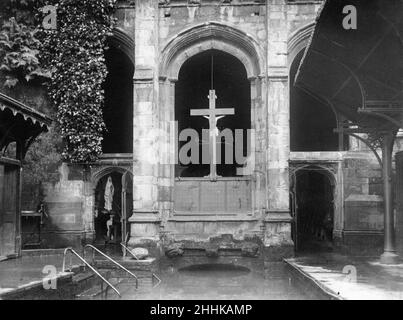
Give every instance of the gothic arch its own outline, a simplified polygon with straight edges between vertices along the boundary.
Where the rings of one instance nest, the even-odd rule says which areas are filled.
[[[131,169],[117,166],[109,166],[107,167],[103,167],[92,173],[91,177],[91,181],[94,191],[97,186],[98,182],[104,177],[109,174],[116,172],[120,173],[123,175],[128,172],[132,174],[133,176],[133,173]]]
[[[293,32],[289,38],[288,43],[288,65],[290,70],[292,65],[292,64],[299,53],[305,48],[310,46],[311,41],[314,30],[315,30],[316,22],[312,22],[301,27]],[[360,78],[360,76],[357,72],[341,62],[323,55],[323,58],[327,59],[329,64],[336,64],[339,68],[344,70],[349,77],[356,85],[361,97],[361,107],[365,106],[366,97],[367,95],[364,87]],[[328,99],[316,93],[316,97],[317,96],[331,106],[332,109],[338,118],[338,112],[337,112],[334,104]],[[304,60],[305,53],[303,58]]]
[[[127,55],[134,65],[135,61],[135,44],[133,38],[122,29],[120,28],[114,28],[112,31],[112,35],[108,38],[108,42],[116,48],[120,50]]]
[[[314,31],[316,23],[312,21],[312,23],[307,24],[293,32],[289,38],[288,43],[288,64],[290,68],[292,64],[297,55],[305,48],[309,45],[310,39]]]
[[[216,50],[230,54],[239,60],[245,68],[250,85],[251,117],[253,130],[257,123],[256,119],[266,119],[267,87],[265,72],[266,68],[266,59],[263,53],[263,49],[258,42],[250,35],[232,26],[215,22],[207,22],[187,28],[166,41],[161,47],[159,70],[159,78],[160,123],[170,128],[167,137],[169,148],[168,152],[171,159],[175,159],[175,134],[171,124],[175,119],[175,88],[182,65],[190,58],[200,53],[210,50]],[[265,206],[266,201],[265,197],[264,184],[259,184],[258,188],[253,190],[252,199],[252,207],[259,210]],[[267,132],[266,121],[263,121],[264,125],[255,137],[256,153],[265,154],[265,144],[256,142],[260,139],[263,140],[263,135]],[[255,160],[256,169],[249,178],[253,181],[259,180],[252,178],[260,172],[265,172],[266,161],[263,159]],[[169,185],[175,190],[175,171],[168,165],[162,169],[168,172]],[[173,195],[171,199],[173,206]]]
[[[288,43],[288,61],[287,59],[290,81],[294,81],[294,79],[291,79],[291,72],[293,64],[302,51],[303,51],[310,45],[311,37],[315,29],[316,22],[311,22],[299,28],[293,32],[289,38]],[[320,102],[329,106],[334,114],[337,123],[338,123],[340,116],[335,107],[333,103],[328,99],[316,93],[314,94],[306,89],[307,88],[300,87],[300,89],[304,90],[307,94],[313,97]],[[294,83],[290,83],[290,88],[294,87]],[[303,59],[306,54],[301,58]],[[290,106],[291,109],[291,103]]]
[[[297,173],[300,171],[306,170],[307,171],[312,170],[317,171],[324,175],[329,180],[330,184],[334,187],[336,186],[338,182],[337,175],[337,166],[333,164],[323,164],[319,163],[317,164],[301,164],[294,167],[290,169],[290,172],[292,179],[291,178],[292,183],[295,183]]]
[[[181,32],[173,38],[169,40],[162,52],[162,57],[160,65],[160,74],[162,78],[167,78],[174,81],[178,79],[178,75],[181,67],[186,60],[195,55],[207,50],[214,49],[226,52],[238,58],[244,65],[247,71],[248,78],[255,78],[261,76],[265,69],[263,56],[260,51],[258,43],[249,35],[239,30],[232,27],[214,22],[210,22],[191,27]]]

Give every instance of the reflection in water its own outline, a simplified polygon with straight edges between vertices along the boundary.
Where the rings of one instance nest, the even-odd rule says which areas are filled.
[[[166,274],[161,274],[162,284],[158,287],[147,293],[141,289],[141,280],[140,283],[140,290],[137,292],[131,288],[123,293],[123,299],[137,299],[190,300],[204,300],[208,299],[219,300],[235,300],[239,299],[256,300],[275,300],[280,299],[284,300],[307,299],[309,298],[295,286],[294,280],[284,268],[282,264],[265,274],[252,271],[247,268],[232,265],[208,264],[196,265],[182,269],[177,272],[166,268]]]
[[[200,264],[198,265],[194,265],[184,268],[180,269],[179,272],[183,275],[191,276],[196,277],[210,277],[212,273],[217,275],[219,274],[223,277],[232,277],[244,275],[249,273],[251,271],[245,267],[228,264]]]

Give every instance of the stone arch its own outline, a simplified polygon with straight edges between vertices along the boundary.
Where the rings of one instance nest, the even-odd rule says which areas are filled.
[[[291,171],[292,179],[294,182],[296,178],[296,174],[300,171],[305,170],[316,170],[321,172],[329,181],[332,186],[336,186],[337,184],[337,174],[334,169],[330,166],[321,164],[306,164],[298,166]]]
[[[290,36],[288,42],[288,64],[290,70],[291,66],[298,54],[303,50],[310,45],[312,36],[316,26],[316,22],[311,22],[301,27],[293,32]],[[355,82],[360,93],[361,101],[361,107],[365,106],[365,102],[367,94],[360,78],[359,74],[346,65],[336,60],[328,58],[329,63],[336,64],[348,74],[351,79]],[[319,98],[326,102],[332,109],[338,118],[339,116],[333,103],[326,98],[317,94],[316,94]]]
[[[122,174],[122,192],[121,196],[123,202],[123,192],[127,193],[123,189],[123,184],[128,173],[133,178],[133,170],[129,167],[112,165],[110,166],[104,166],[96,168],[91,169],[91,174],[89,184],[91,187],[89,188],[88,201],[86,201],[86,207],[85,211],[88,212],[88,219],[90,226],[90,230],[92,233],[92,240],[96,241],[96,218],[94,214],[95,210],[96,200],[96,190],[99,182],[103,178],[113,173],[117,173]],[[122,234],[126,234],[126,228],[124,231],[122,228]],[[122,206],[122,210],[126,210],[125,207]]]
[[[315,29],[316,22],[311,22],[301,27],[293,32],[289,38],[288,43],[288,58],[287,60],[289,77],[290,77],[290,91],[294,84],[295,83],[291,83],[294,79],[291,79],[291,71],[294,63],[301,53],[303,51],[310,45],[311,37]],[[328,106],[332,111],[335,117],[336,124],[340,122],[340,115],[337,111],[333,103],[328,99],[316,93],[314,94],[301,87],[299,88],[303,90],[309,95],[318,101]],[[291,107],[291,100],[290,102],[290,109]],[[303,55],[302,59],[305,57]],[[291,93],[290,96],[291,99]]]
[[[292,33],[288,41],[288,64],[290,68],[292,64],[297,55],[305,48],[309,45],[310,39],[314,31],[316,23],[312,22],[303,26]]]
[[[295,60],[298,55],[307,47],[308,47],[313,33],[315,29],[316,23],[312,22],[305,25],[293,32],[289,38],[288,43],[288,68],[291,73],[291,67]],[[334,113],[338,120],[338,114],[333,104],[329,100],[325,98],[320,96],[321,97],[317,97],[322,100],[322,102],[328,104]]]
[[[93,190],[97,187],[98,182],[104,177],[109,174],[116,172],[120,173],[123,175],[128,172],[132,174],[133,176],[133,173],[131,169],[118,166],[109,166],[100,169],[92,173],[91,177],[91,181]]]
[[[135,44],[133,38],[122,29],[120,28],[114,28],[112,31],[112,35],[107,38],[108,42],[128,56],[131,61],[132,61],[133,65],[135,64]]]
[[[256,129],[256,125],[262,119],[263,126],[254,137],[255,153],[264,154],[265,144],[260,142],[267,131],[265,116],[267,100],[267,85],[265,73],[266,69],[266,59],[259,43],[250,35],[232,26],[212,21],[196,25],[185,29],[166,41],[160,54],[159,79],[160,127],[168,128],[167,142],[167,153],[174,164],[176,151],[174,147],[176,145],[174,129],[172,123],[175,119],[175,89],[181,67],[190,58],[200,53],[210,50],[216,50],[230,54],[240,61],[245,68],[250,85],[251,116],[252,130]],[[263,210],[266,204],[265,183],[256,183],[257,187],[252,190],[252,204],[253,210]],[[266,171],[266,162],[264,158],[252,157],[256,168],[248,178],[254,183],[259,180],[256,175]],[[167,173],[167,180],[174,191],[169,199],[174,209],[175,180],[175,172],[168,164],[160,168]]]
[[[290,171],[290,201],[294,202],[291,204],[294,210],[296,204],[297,198],[296,190],[297,176],[298,173],[304,171],[315,171],[321,174],[326,177],[330,184],[333,189],[333,236],[337,238],[337,232],[339,232],[342,226],[341,224],[343,220],[344,210],[343,201],[343,176],[340,170],[340,164],[336,162],[327,163],[321,162],[309,162],[304,163],[298,163],[291,166]]]
[[[210,22],[192,27],[181,32],[169,41],[162,52],[162,57],[160,65],[160,76],[174,81],[178,79],[178,75],[181,67],[186,60],[197,54],[207,50],[214,49],[226,52],[238,58],[244,65],[247,71],[248,78],[255,78],[261,76],[264,71],[264,61],[263,56],[256,41],[249,35],[239,30],[232,27],[214,22]]]

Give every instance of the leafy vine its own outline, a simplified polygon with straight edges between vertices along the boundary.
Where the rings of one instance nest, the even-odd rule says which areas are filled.
[[[106,40],[111,31],[114,22],[112,15],[116,0],[51,0],[44,3],[57,6],[57,30],[43,30],[42,39],[42,49],[43,61],[52,71],[52,75],[48,85],[49,96],[52,102],[57,108],[57,119],[60,125],[61,133],[65,143],[63,154],[63,159],[76,163],[85,163],[95,161],[102,152],[102,143],[105,126],[103,118],[102,109],[104,102],[104,92],[102,87],[107,75],[107,69],[104,56]]]

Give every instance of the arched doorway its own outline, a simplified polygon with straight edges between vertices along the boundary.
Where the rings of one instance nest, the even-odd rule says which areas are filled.
[[[209,149],[209,135],[205,134],[209,129],[209,121],[202,116],[191,116],[191,109],[209,109],[209,90],[214,89],[217,97],[216,108],[234,108],[234,114],[225,116],[216,123],[220,135],[217,142],[217,154],[222,155],[217,158],[217,174],[222,177],[232,177],[237,176],[237,168],[243,167],[245,163],[238,163],[236,155],[237,148],[241,151],[244,158],[249,157],[250,135],[247,130],[251,128],[251,86],[243,63],[230,54],[217,50],[208,50],[190,58],[185,62],[180,70],[175,92],[175,119],[178,123],[179,134],[186,129],[192,129],[197,132],[199,139],[199,150],[197,160],[193,162],[184,164],[179,156],[179,164],[176,168],[176,177],[203,177],[208,176],[210,171],[209,160],[205,155]],[[179,155],[181,148],[189,141],[179,141]],[[229,135],[224,134],[224,129]]]
[[[335,180],[333,174],[324,168],[317,166],[307,166],[299,169],[294,172],[294,178],[292,182],[292,202],[291,206],[294,213],[294,223],[292,235],[297,252],[308,252],[331,251],[333,244],[333,234],[335,215]]]
[[[130,172],[123,170],[108,170],[108,172],[101,176],[96,183],[95,193],[94,214],[95,238],[95,244],[105,246],[109,245],[119,251],[121,242],[126,243],[128,230],[128,220],[132,214],[133,208],[133,198],[132,194],[133,188],[133,178]]]

